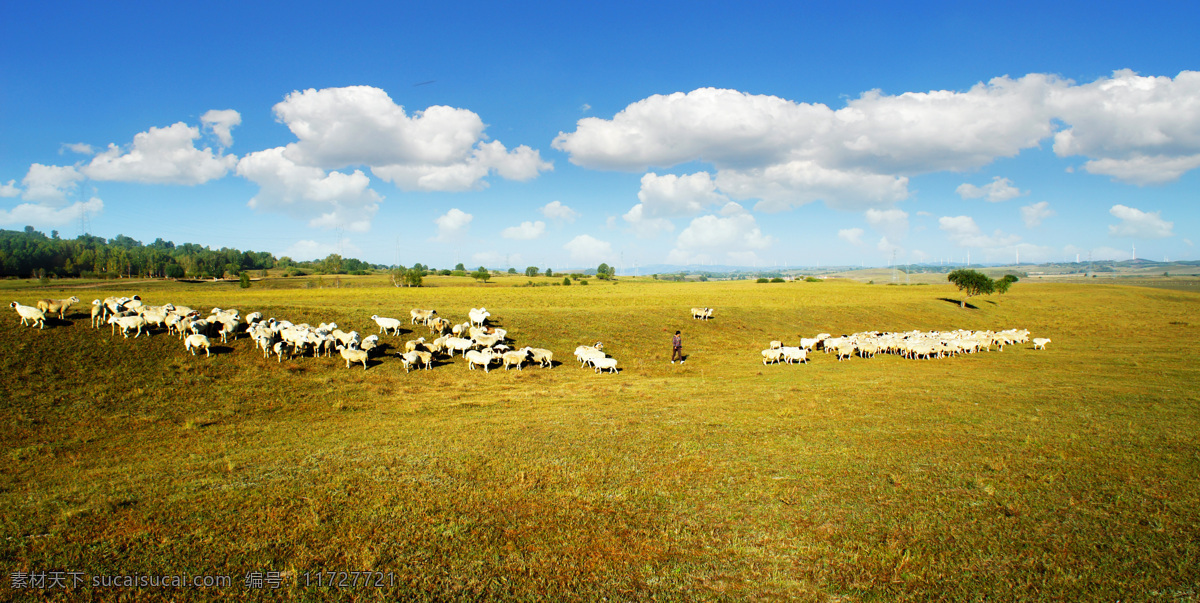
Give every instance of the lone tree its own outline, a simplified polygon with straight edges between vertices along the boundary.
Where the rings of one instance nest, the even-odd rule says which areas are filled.
[[[489,270],[482,266],[480,266],[478,270],[477,270],[471,274],[472,277],[485,283],[491,278],[491,274]]]
[[[615,270],[606,263],[601,263],[597,269],[597,278],[600,280],[609,280],[615,276]]]
[[[958,269],[948,274],[947,279],[965,293],[965,297],[960,303],[960,307],[965,308],[967,299],[972,296],[991,294],[995,289],[995,282],[990,278],[983,274],[973,270],[963,269]]]
[[[535,266],[528,266],[525,271],[525,275],[529,277],[538,276],[541,271]]]
[[[1013,283],[1017,282],[1019,280],[1017,276],[1010,274],[1008,274],[1003,277],[995,281],[995,289],[1000,294],[1005,294]]]

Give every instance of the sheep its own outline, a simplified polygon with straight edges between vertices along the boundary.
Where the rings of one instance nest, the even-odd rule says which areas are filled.
[[[411,324],[415,324],[419,323],[427,325],[430,319],[437,314],[436,310],[411,309],[410,313],[411,319]]]
[[[453,356],[454,351],[460,351],[464,357],[467,350],[471,349],[473,345],[472,340],[463,338],[452,337],[445,340],[446,349],[450,351],[450,355]]]
[[[380,333],[386,333],[390,330],[392,335],[399,335],[400,333],[401,321],[393,318],[381,317],[377,315],[372,315],[371,319],[380,327]]]
[[[596,373],[601,373],[604,369],[608,369],[612,373],[616,373],[617,359],[613,358],[594,358],[592,361]]]
[[[359,346],[362,350],[366,351],[369,353],[373,350],[379,346],[379,339],[378,335],[370,335],[361,342]]]
[[[136,315],[130,316],[114,316],[110,321],[113,325],[115,336],[115,328],[120,327],[125,338],[128,338],[128,330],[133,329],[137,330],[135,338],[140,337],[142,330],[146,325],[146,321],[142,316]]]
[[[763,364],[766,365],[769,363],[778,363],[783,357],[783,352],[781,348],[771,348],[769,349],[762,350]]]
[[[60,319],[65,319],[65,312],[74,304],[80,301],[77,297],[73,296],[66,299],[45,299],[39,300],[36,304],[38,309],[42,310],[43,312],[52,314],[57,313]]]
[[[493,354],[490,349],[485,349],[481,351],[475,350],[469,350],[464,353],[467,364],[469,370],[473,370],[478,365],[484,367],[485,373],[489,372],[489,366],[494,358]]]
[[[428,370],[432,369],[432,364],[433,354],[430,352],[418,350],[414,352],[417,356],[424,369]]]
[[[92,301],[91,316],[91,324],[93,328],[99,328],[106,312],[106,307],[98,298]]]
[[[784,347],[779,350],[783,360],[788,364],[792,364],[798,361],[807,364],[807,349],[800,347]]]
[[[197,348],[203,348],[206,353],[206,357],[210,356],[210,349],[211,341],[206,335],[189,335],[185,340],[185,349],[191,352],[195,357]]]
[[[841,361],[845,358],[851,358],[857,346],[854,342],[847,339],[842,342],[835,348],[836,350],[838,360]]]
[[[606,354],[601,350],[595,346],[579,346],[575,351],[575,355],[581,364],[580,363],[580,368],[590,363],[593,359],[606,357]]]
[[[337,349],[342,357],[346,360],[346,366],[348,370],[352,363],[357,363],[362,362],[365,371],[367,368],[368,353],[365,351],[348,347],[340,344]]]
[[[529,353],[530,362],[540,363],[542,367],[553,368],[553,355],[552,351],[545,349],[528,347],[522,348]]]
[[[514,351],[504,352],[501,356],[505,370],[507,371],[509,367],[515,364],[518,370],[522,370],[522,363],[528,359],[529,353],[527,350],[518,350]]]
[[[782,342],[778,340],[773,340],[769,342],[769,349],[778,349],[783,347]]]
[[[495,346],[501,342],[504,339],[495,335],[485,335],[476,337],[471,340],[474,346],[486,347],[490,348]]]
[[[1044,350],[1046,345],[1052,341],[1048,338],[1034,338],[1032,341],[1034,345],[1034,350],[1040,349]]]
[[[272,348],[273,353],[277,356],[277,362],[281,363],[283,355],[287,352],[287,346],[285,341],[280,341],[275,343]],[[290,360],[290,354],[289,357]]]
[[[414,351],[410,351],[399,355],[399,356],[407,374],[410,370],[411,366],[418,363],[420,359],[418,353]]]
[[[439,335],[450,329],[451,325],[450,321],[448,319],[441,317],[436,317],[438,318],[431,319],[428,324],[431,334]]]
[[[405,343],[405,353],[416,351],[420,347],[425,343],[425,338],[421,337],[416,340],[412,340]]]
[[[691,311],[693,319],[704,319],[705,313],[708,308],[692,308]]]
[[[45,312],[35,307],[22,305],[15,301],[9,305],[16,310],[21,320],[21,324],[24,325],[30,324],[26,321],[32,321],[31,326],[38,326],[40,330],[44,328],[45,316]]]
[[[473,308],[468,312],[471,325],[477,325],[483,327],[490,314],[485,308],[482,307],[478,309]]]

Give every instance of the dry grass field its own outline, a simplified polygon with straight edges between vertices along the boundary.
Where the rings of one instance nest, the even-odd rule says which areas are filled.
[[[33,288],[27,282],[2,282],[7,301],[78,295],[84,302],[40,331],[23,326],[9,307],[0,319],[0,557],[6,572],[0,599],[37,600],[585,601],[1197,601],[1200,592],[1200,293],[1141,287],[1018,282],[1007,295],[971,299],[976,309],[960,309],[950,285],[885,286],[843,282],[760,284],[749,282],[670,283],[629,279],[563,287],[516,287],[525,277],[476,284],[466,279],[427,278],[428,288],[398,289],[379,276],[339,279],[340,288],[310,288],[304,279],[270,279],[243,290],[229,284],[105,283],[83,288]],[[426,330],[412,325],[363,371],[337,357],[264,360],[245,336],[194,358],[177,338],[160,333],[129,340],[87,326],[92,298],[138,293],[149,303],[228,308],[376,333],[371,314],[407,319],[409,308],[426,307],[461,323],[470,307],[485,306],[518,344],[550,348],[561,364],[552,369],[468,371],[459,357],[407,375],[393,352]],[[818,352],[807,366],[761,365],[760,352],[769,340],[865,330],[946,330],[1022,328],[1053,341],[1044,352],[1029,345],[926,362],[885,355],[842,362]],[[204,588],[92,586],[97,576],[134,575],[230,576],[230,584]],[[620,364],[615,376],[577,368],[573,348],[599,340]],[[18,577],[67,572],[66,588],[19,588]],[[682,329],[687,363],[670,365],[670,334]],[[278,588],[246,586],[252,572],[279,579]],[[717,308],[712,321],[691,320],[693,305]]]

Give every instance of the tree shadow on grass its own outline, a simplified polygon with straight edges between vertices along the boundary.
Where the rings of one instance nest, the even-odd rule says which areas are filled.
[[[951,303],[956,306],[960,306],[962,304],[962,300],[947,298],[938,298],[939,300]],[[966,303],[965,307],[968,309],[978,309],[978,307],[970,303]]]

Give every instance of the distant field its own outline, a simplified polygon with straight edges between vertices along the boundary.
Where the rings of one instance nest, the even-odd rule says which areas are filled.
[[[23,327],[10,307],[0,320],[0,438],[5,456],[0,475],[0,555],[7,573],[0,598],[27,600],[387,600],[1193,601],[1200,593],[1200,293],[1124,285],[1019,282],[1005,295],[970,299],[976,310],[958,308],[959,293],[950,285],[890,286],[835,280],[818,283],[592,281],[586,286],[514,287],[527,277],[502,277],[485,286],[464,278],[430,278],[428,287],[402,290],[375,276],[269,279],[242,290],[233,283],[65,283],[87,287],[40,288],[26,281],[0,281],[8,301],[77,295],[83,302],[42,331]],[[393,351],[427,330],[412,325],[370,367],[347,370],[341,358],[264,360],[245,336],[195,358],[171,335],[127,339],[87,327],[92,298],[136,293],[149,302],[225,308],[376,333],[371,314],[407,319],[409,308],[426,307],[461,323],[470,307],[485,306],[518,344],[550,348],[562,365],[550,369],[468,371],[459,357],[407,375]],[[1053,340],[1044,352],[1025,345],[950,359],[915,361],[890,356],[844,361],[818,353],[807,366],[762,366],[760,352],[772,338],[790,342],[821,332],[1015,327]],[[209,588],[15,588],[13,574],[57,571],[87,576],[143,574],[228,575],[232,583]],[[573,348],[597,340],[621,363],[619,375],[577,369]],[[371,571],[378,585],[336,588],[318,571]],[[246,587],[247,572],[279,572],[279,591]],[[687,364],[668,364],[670,334],[683,330]],[[692,306],[716,308],[712,322],[691,320]]]

